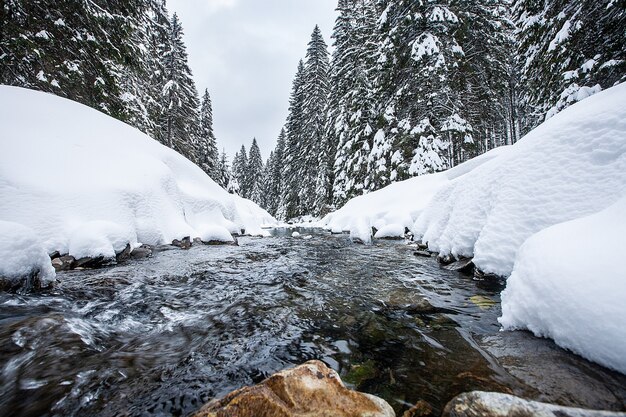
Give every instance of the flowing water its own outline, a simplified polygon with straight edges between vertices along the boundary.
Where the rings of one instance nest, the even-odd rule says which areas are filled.
[[[339,372],[348,386],[386,398],[399,414],[421,399],[428,402],[438,416],[446,402],[458,393],[475,389],[501,391],[562,404],[619,410],[626,408],[626,377],[602,368],[524,332],[500,332],[497,322],[501,287],[441,269],[434,258],[417,257],[404,242],[376,242],[373,246],[353,245],[345,235],[333,236],[323,231],[299,230],[305,238],[290,238],[291,230],[278,229],[270,239],[240,238],[240,246],[195,246],[188,251],[165,247],[151,258],[104,269],[58,273],[60,284],[51,292],[35,295],[0,294],[0,416],[186,416],[207,401],[242,386],[257,383],[274,372],[311,359],[320,359]]]

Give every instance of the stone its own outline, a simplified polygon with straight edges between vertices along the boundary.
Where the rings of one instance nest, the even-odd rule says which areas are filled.
[[[188,235],[187,237],[185,237],[181,240],[175,239],[172,241],[172,245],[180,248],[186,250],[192,247],[192,243],[191,239]]]
[[[232,392],[223,398],[211,401],[198,411],[193,417],[363,417],[394,417],[395,413],[389,404],[375,396],[350,390],[345,387],[337,373],[319,361],[310,361],[297,367],[279,372],[255,386],[245,387]]]
[[[59,251],[55,251],[51,253],[50,252],[49,256],[51,259],[52,260],[53,260],[60,257],[61,255]]]
[[[92,269],[104,267],[116,264],[116,258],[107,258],[103,256],[98,256],[96,257],[84,257],[76,260],[72,268],[73,269],[81,268],[82,269]]]
[[[450,264],[455,261],[455,259],[452,255],[448,254],[443,255],[441,254],[437,257],[437,261],[441,264],[446,265]]]
[[[414,252],[415,257],[416,256],[427,257],[431,257],[431,253],[427,251],[423,250],[418,250]]]
[[[132,249],[130,245],[131,244],[127,244],[125,248],[120,252],[116,254],[116,261],[119,262],[123,262],[129,259],[131,254]]]
[[[143,246],[133,249],[130,255],[133,259],[143,259],[151,257],[153,253],[153,248],[147,245],[141,245]]]
[[[424,243],[420,241],[417,242],[417,247],[422,250],[427,250],[428,248],[428,244]]]
[[[52,265],[56,272],[69,270],[74,268],[76,261],[74,257],[70,255],[63,256],[52,259]]]
[[[463,258],[453,262],[442,266],[442,268],[447,270],[454,271],[472,273],[474,266],[473,262],[473,258]]]
[[[431,405],[427,402],[423,400],[419,400],[413,407],[403,413],[403,417],[428,417],[433,415],[433,409]]]
[[[445,407],[442,416],[447,417],[506,417],[511,416],[520,417],[626,417],[626,413],[586,409],[569,407],[527,400],[511,395],[502,393],[474,391],[462,394],[452,399]]]

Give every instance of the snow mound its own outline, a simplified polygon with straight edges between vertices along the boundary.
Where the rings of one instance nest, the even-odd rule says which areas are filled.
[[[420,215],[411,231],[428,243],[431,250],[474,258],[475,265],[483,271],[505,276],[510,275],[518,248],[533,234],[552,225],[595,213],[610,205],[626,193],[626,84],[621,84],[577,103],[545,122],[503,153],[457,177],[444,186]]]
[[[480,165],[507,151],[508,147],[500,147],[445,172],[419,176],[403,181],[394,183],[380,190],[351,199],[340,209],[325,216],[318,224],[334,233],[349,232],[355,237],[364,242],[371,242],[371,227],[375,227],[378,231],[374,237],[376,238],[404,236],[405,227],[411,229],[422,210],[427,206],[435,194],[452,180],[470,171]]]
[[[626,275],[623,267],[619,264],[619,256],[626,248],[626,196],[612,206],[596,214],[547,228],[529,238],[520,248],[513,272],[502,295],[502,316],[499,320],[505,329],[528,329],[538,336],[553,338],[556,343],[589,359],[626,374],[626,327],[623,322],[626,317]]]
[[[264,235],[261,226],[276,224],[271,216],[252,202],[227,193],[190,161],[130,126],[81,104],[45,93],[14,87],[0,86],[0,129],[3,145],[0,155],[0,219],[20,224],[32,230],[46,252],[58,251],[76,256],[113,256],[128,244],[166,244],[186,236],[204,238],[217,236],[226,240],[226,232]]]
[[[33,276],[38,274],[38,278],[44,286],[53,281],[55,277],[55,271],[50,262],[50,258],[38,240],[34,231],[20,224],[0,220],[0,278],[11,280],[17,280]]]

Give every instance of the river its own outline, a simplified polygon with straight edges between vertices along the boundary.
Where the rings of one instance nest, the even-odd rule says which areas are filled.
[[[370,246],[352,244],[346,235],[333,235],[321,230],[300,229],[301,238],[291,238],[291,230],[276,229],[270,238],[240,237],[238,246],[193,246],[189,251],[164,246],[149,259],[137,260],[109,268],[58,273],[59,284],[51,291],[33,295],[0,294],[0,416],[186,416],[211,399],[245,385],[255,384],[278,370],[312,359],[320,359],[339,372],[348,386],[380,396],[392,404],[398,415],[421,399],[429,403],[437,416],[447,401],[459,393],[475,389],[499,391],[566,405],[619,410],[626,410],[626,376],[602,368],[526,332],[501,332],[497,321],[502,286],[441,269],[434,258],[418,257],[404,242],[379,241]]]

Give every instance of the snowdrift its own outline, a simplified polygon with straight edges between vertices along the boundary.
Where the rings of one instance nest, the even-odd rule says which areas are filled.
[[[405,233],[405,228],[413,229],[415,221],[430,202],[435,194],[453,180],[465,174],[480,165],[508,151],[508,147],[500,147],[456,167],[444,172],[420,176],[403,181],[394,183],[378,191],[351,199],[340,209],[324,217],[319,224],[335,233],[350,232],[351,237],[366,243],[371,242],[372,234],[372,227],[378,230],[374,238],[390,238],[403,237]]]
[[[626,248],[626,84],[621,84],[577,103],[548,120],[513,146],[495,150],[446,172],[411,179],[350,201],[342,208],[322,220],[324,226],[335,231],[348,229],[354,237],[369,240],[371,226],[397,234],[404,225],[437,252],[473,258],[475,265],[485,272],[510,277],[502,298],[502,324],[505,329],[529,329],[537,335],[552,338],[560,345],[606,366],[626,373],[626,274],[618,259]]]
[[[29,250],[36,238],[44,252],[69,253],[77,258],[102,255],[108,257],[121,250],[127,245],[170,243],[185,236],[200,237],[204,240],[225,240],[232,233],[264,234],[260,226],[276,222],[269,214],[250,201],[229,194],[210,179],[203,171],[181,155],[157,142],[130,126],[83,105],[48,94],[15,87],[0,86],[0,128],[2,144],[0,155],[0,220],[5,221],[3,230],[30,230]],[[0,252],[20,251],[20,246],[4,238]],[[50,268],[41,266],[45,279],[51,279],[54,275]],[[39,262],[43,257],[24,257]],[[3,255],[0,263],[7,262]]]
[[[626,248],[626,196],[607,209],[590,216],[552,226],[532,236],[520,248],[513,272],[507,281],[507,286],[502,295],[502,316],[499,320],[505,329],[527,329],[539,336],[552,338],[561,346],[578,353],[585,357],[626,374],[626,273],[617,260]]]

